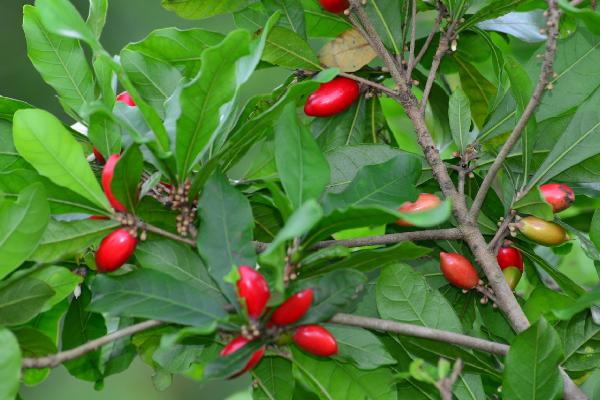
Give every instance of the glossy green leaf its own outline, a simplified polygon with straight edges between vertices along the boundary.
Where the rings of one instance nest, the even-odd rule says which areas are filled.
[[[559,337],[555,330],[543,318],[520,334],[512,343],[505,360],[505,367],[503,383],[503,393],[507,398],[516,399],[557,399],[562,392],[562,379],[559,373],[558,366],[563,356],[563,352]]]
[[[311,129],[319,144],[322,150],[327,153],[345,145],[355,145],[369,142],[373,143],[373,139],[368,136],[369,132],[367,128],[367,101],[362,95],[354,104],[345,111],[330,117],[324,118],[315,118],[311,126]],[[318,77],[323,73],[321,72]]]
[[[125,275],[115,277],[104,275],[100,275],[95,278],[92,285],[94,297],[88,309],[92,311],[109,313],[110,315],[156,319],[185,325],[200,326],[208,326],[225,317],[224,303],[221,298],[206,292],[199,297],[197,287],[182,281],[176,280],[168,275],[151,270],[142,269]]]
[[[262,59],[272,64],[291,69],[304,69],[317,71],[322,69],[314,52],[307,42],[295,32],[285,28],[279,27],[274,27],[268,36]]]
[[[27,322],[36,316],[43,308],[46,302],[54,296],[55,292],[50,286],[41,280],[29,277],[26,277],[10,283],[0,288],[0,326],[8,326],[19,325]]]
[[[54,291],[54,295],[46,301],[46,303],[42,311],[47,311],[71,295],[77,286],[82,283],[83,277],[64,267],[48,265],[37,269],[27,276],[31,278],[37,279],[45,283]]]
[[[254,389],[253,394],[253,398],[257,400],[292,400],[294,391],[295,381],[292,372],[292,364],[286,359],[279,357],[266,357],[251,371],[258,384]]]
[[[168,10],[176,12],[180,17],[191,19],[202,19],[217,15],[235,11],[250,3],[248,0],[230,0],[226,1],[216,0],[162,0],[162,6]]]
[[[0,342],[2,345],[0,348],[0,398],[7,399],[14,399],[17,395],[20,386],[21,366],[21,354],[17,340],[12,332],[5,328],[0,328]]]
[[[104,156],[105,160],[112,154],[119,154],[121,150],[122,136],[124,133],[118,123],[113,119],[114,117],[106,115],[103,111],[97,111],[99,112],[92,113],[89,118],[88,137],[97,150]]]
[[[591,222],[590,229],[589,233],[590,239],[594,244],[599,251],[600,249],[600,209],[595,211]]]
[[[333,14],[323,10],[319,3],[310,0],[300,0],[301,3],[304,9],[305,15],[306,31],[310,37],[321,37],[334,38],[352,27],[350,23],[342,16]]]
[[[340,326],[328,324],[326,327],[334,336],[338,344],[338,353],[335,358],[345,361],[350,361],[357,367],[362,370],[371,370],[383,366],[396,364],[396,360],[389,354],[377,336],[367,330],[361,328]]]
[[[114,175],[111,184],[111,188],[114,195],[125,207],[129,212],[135,212],[138,204],[139,184],[141,180],[143,171],[143,156],[138,146],[130,146],[120,157],[114,169]]]
[[[0,200],[0,255],[0,279],[6,276],[14,270],[34,252],[40,241],[48,223],[50,212],[43,187],[38,183],[34,183],[21,191],[16,201]]]
[[[296,117],[294,103],[290,103],[286,107],[276,125],[275,142],[275,153],[277,168],[284,188],[294,208],[299,208],[306,200],[319,198],[329,180],[329,168],[327,162],[317,144],[308,130]]]
[[[22,327],[13,332],[17,337],[22,354],[25,357],[39,357],[46,356],[57,353],[57,344],[42,331],[29,327]],[[23,370],[22,380],[25,385],[31,386],[36,385],[45,380],[50,372],[48,368],[41,369],[31,369]]]
[[[392,0],[373,0],[366,4],[365,10],[370,20],[386,47],[393,50],[394,54],[400,54],[400,48],[402,41],[402,29],[399,29],[400,20],[408,24],[407,18],[402,15],[407,9],[403,7],[409,5],[404,2],[400,2]]]
[[[226,356],[219,356],[207,365],[204,370],[204,379],[211,378],[215,379],[218,378],[227,378],[233,375],[237,371],[241,371],[248,362],[255,351],[259,349],[261,345],[260,341],[255,340],[248,343],[238,350]]]
[[[478,23],[482,21],[490,20],[508,13],[516,9],[522,2],[521,0],[490,0],[485,6],[478,10],[475,14],[470,16],[465,23],[460,25],[459,30],[463,30],[474,26]],[[445,0],[450,1],[452,0]]]
[[[120,225],[115,221],[83,220],[70,222],[51,220],[47,228],[42,237],[38,247],[29,258],[32,260],[40,262],[51,262],[56,261],[66,256],[74,255],[85,250],[88,247],[101,238],[117,228]]]
[[[23,27],[27,41],[28,55],[37,70],[45,81],[57,91],[62,102],[70,108],[79,113],[85,104],[91,102],[94,98],[94,84],[91,70],[86,60],[85,55],[78,41],[73,39],[63,38],[49,32],[40,21],[38,10],[28,4],[24,9]]]
[[[470,103],[468,98],[462,90],[458,89],[451,95],[448,112],[449,114],[449,120],[453,139],[462,153],[464,152],[468,145],[472,144],[476,138],[477,131],[471,131],[471,118]]]
[[[569,1],[563,0],[558,0],[558,4],[562,11],[584,22],[586,26],[589,31],[595,34],[600,34],[600,14],[595,10],[590,9],[586,8],[579,8],[573,5]]]
[[[491,82],[482,75],[475,66],[457,54],[453,59],[458,66],[462,89],[469,98],[471,107],[472,117],[477,126],[481,127],[486,119],[496,94],[496,89]]]
[[[512,208],[525,214],[534,215],[548,221],[554,221],[554,216],[552,206],[546,202],[539,188],[534,188],[519,200],[513,204]]]
[[[99,50],[102,48],[96,36],[85,22],[73,4],[68,0],[36,0],[35,5],[38,10],[41,22],[49,31],[62,37],[83,40],[95,50]]]
[[[12,121],[14,113],[21,109],[33,108],[31,105],[23,101],[6,97],[0,95],[0,118],[8,121]]]
[[[223,40],[224,35],[214,32],[198,29],[181,30],[176,28],[164,28],[153,31],[145,38],[142,41],[130,44],[126,47],[131,51],[140,53],[149,58],[165,62],[177,68],[185,76],[192,79],[198,72],[200,68],[202,55],[202,51],[208,48],[216,45]]]
[[[417,197],[417,193],[414,188],[421,173],[421,163],[416,156],[402,155],[380,164],[365,166],[357,173],[354,179],[342,193],[327,193],[323,199],[323,205],[326,215],[334,210],[348,207],[376,205],[396,209],[408,201],[414,201]]]
[[[321,398],[332,400],[343,400],[352,398],[390,400],[398,399],[393,380],[393,372],[387,368],[380,368],[373,370],[361,370],[350,364],[340,362],[336,360],[320,359],[306,354],[294,347],[293,354],[294,375],[302,377],[311,390]]]
[[[377,306],[382,319],[389,319],[401,322],[411,323],[432,328],[442,329],[458,333],[462,332],[462,326],[454,311],[446,299],[436,290],[430,288],[423,276],[406,264],[394,264],[384,268],[377,282]]]
[[[582,311],[587,309],[594,305],[600,305],[600,290],[592,290],[581,295],[575,302],[564,307],[554,307],[552,311],[556,317],[562,320],[567,320],[571,318]]]
[[[576,315],[568,321],[562,321],[555,326],[563,344],[565,356],[564,357],[564,367],[568,370],[574,370],[578,371],[590,369],[589,362],[598,363],[598,352],[593,350],[592,346],[596,347],[598,342],[594,339],[600,330],[600,326],[594,323],[592,316],[587,311]]]
[[[89,28],[94,34],[98,38],[100,37],[104,27],[106,20],[108,9],[108,0],[89,0],[89,5],[90,3],[88,16],[86,22]]]
[[[306,39],[304,10],[302,4],[297,0],[264,0],[262,2],[266,10],[268,16],[278,11],[281,13],[281,17],[280,22],[300,36]]]
[[[42,175],[47,177],[59,186],[65,187],[79,194],[101,208],[109,210],[111,209],[83,153],[82,148],[56,117],[43,110],[32,109],[30,110],[21,110],[15,113],[13,131],[13,135],[15,146],[21,155]]]

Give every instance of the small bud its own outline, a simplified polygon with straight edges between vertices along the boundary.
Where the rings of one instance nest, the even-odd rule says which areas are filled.
[[[351,12],[350,8],[346,9],[345,9],[343,13],[345,14],[343,15],[349,16]]]
[[[451,43],[451,50],[454,52],[456,52],[458,44],[456,39],[453,39]]]

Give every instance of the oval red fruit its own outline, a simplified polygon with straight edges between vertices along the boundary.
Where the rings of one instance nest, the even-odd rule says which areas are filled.
[[[327,357],[331,356],[337,353],[338,349],[337,342],[334,336],[325,328],[319,325],[305,325],[297,328],[293,336],[294,342],[302,349],[310,353],[318,356]]]
[[[517,226],[521,233],[529,239],[546,246],[558,246],[569,240],[566,230],[561,226],[553,222],[543,220],[534,216],[528,216],[521,219],[517,224]]]
[[[505,247],[503,246],[498,250],[497,259],[498,263],[501,269],[503,270],[510,267],[514,267],[518,268],[523,273],[523,259],[521,253],[518,249],[509,246]]]
[[[270,295],[268,284],[262,275],[254,269],[248,266],[240,266],[239,269],[240,278],[237,282],[238,296],[244,300],[249,317],[254,318],[258,318],[262,313],[269,299]]]
[[[360,95],[360,91],[358,83],[351,79],[343,77],[338,77],[329,82],[321,84],[319,88],[309,96],[305,104],[304,109],[306,115],[318,117],[328,117],[339,113],[349,108]]]
[[[555,183],[551,183],[540,186],[540,189],[545,199],[552,207],[555,213],[562,211],[570,207],[575,200],[575,194],[573,190],[568,186],[563,184]]]
[[[421,193],[415,202],[407,202],[402,205],[399,209],[399,211],[409,213],[425,211],[431,209],[438,207],[442,203],[441,199],[437,196],[433,194],[427,193]],[[409,227],[414,225],[404,219],[400,219],[395,222],[400,226]]]
[[[120,102],[124,103],[132,107],[136,105],[133,99],[127,91],[125,91],[117,95],[116,100]]]
[[[103,272],[110,272],[115,270],[122,266],[134,252],[138,241],[125,229],[117,229],[103,239],[96,253],[95,258],[98,271]]]
[[[309,288],[295,294],[291,296],[274,311],[270,320],[273,324],[281,326],[293,324],[302,318],[311,306],[314,294],[313,290]]]
[[[226,356],[236,352],[250,342],[250,340],[245,338],[240,335],[229,342],[223,349],[220,353],[221,356]],[[260,361],[263,356],[265,352],[265,347],[261,347],[260,349],[253,353],[250,359],[244,368],[240,371],[231,376],[232,378],[238,376],[251,369]]]
[[[98,149],[94,146],[93,149],[93,153],[97,162],[100,164],[105,164],[105,159]]]
[[[123,212],[127,211],[125,206],[114,196],[111,189],[111,185],[114,174],[114,171],[120,156],[119,154],[114,154],[110,156],[105,165],[102,172],[102,183],[103,189],[108,200],[112,207],[119,212]]]
[[[479,283],[479,277],[476,270],[469,260],[460,254],[454,253],[450,253],[440,252],[440,266],[443,274],[450,283],[460,288],[469,290],[474,288]]]
[[[90,220],[109,220],[110,218],[106,216],[95,215],[91,215],[91,216],[87,218]]]
[[[319,2],[322,8],[330,12],[335,13],[341,13],[350,7],[348,0],[319,0]]]

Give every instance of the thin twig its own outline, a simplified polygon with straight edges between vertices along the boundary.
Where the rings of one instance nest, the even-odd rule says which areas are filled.
[[[492,239],[488,244],[488,249],[494,254],[496,254],[502,242],[505,238],[509,232],[509,227],[513,220],[515,214],[514,210],[510,210],[505,216],[495,235]]]
[[[411,35],[409,47],[409,53],[408,66],[406,75],[407,79],[411,80],[411,76],[415,63],[415,54],[416,32],[417,6],[417,0],[412,0],[411,23]]]
[[[449,229],[416,231],[399,233],[383,235],[344,240],[329,240],[316,243],[312,248],[317,249],[334,246],[357,247],[379,245],[385,245],[394,244],[406,241],[435,240],[458,240],[462,238],[461,230],[454,228]]]
[[[191,246],[196,246],[196,242],[195,240],[180,236],[155,226],[139,221],[137,226],[141,229],[144,229],[149,232],[177,241],[187,244]]]
[[[365,85],[392,96],[397,96],[398,94],[397,92],[383,85],[365,78],[349,73],[341,72],[337,75],[344,77],[352,79]]]
[[[24,358],[22,362],[22,368],[53,368],[67,361],[78,358],[101,347],[102,346],[122,338],[162,325],[164,322],[153,320],[149,320],[136,324],[114,332],[108,335],[93,340],[75,348],[52,355],[38,358]]]
[[[413,62],[409,67],[407,71],[407,75],[409,78],[412,74],[412,72],[422,59],[426,53],[434,38],[440,26],[444,13],[443,9],[439,6],[439,11],[434,22],[434,24],[425,42],[421,48],[418,54],[415,58]]]
[[[509,346],[507,345],[461,334],[410,324],[386,320],[346,314],[337,314],[332,318],[331,322],[339,324],[359,327],[386,332],[395,333],[402,335],[439,341],[469,348],[494,354],[504,355],[508,352]]]
[[[440,393],[442,400],[452,400],[453,396],[452,393],[452,389],[454,385],[458,379],[462,371],[463,367],[463,363],[462,359],[458,358],[455,362],[451,375],[440,380],[436,385]]]
[[[560,12],[557,7],[556,0],[549,0],[549,15],[547,23],[548,29],[548,37],[543,62],[539,79],[531,98],[513,131],[504,144],[494,162],[487,173],[473,202],[470,212],[471,216],[477,218],[487,194],[504,162],[516,143],[520,139],[521,135],[529,120],[533,115],[542,99],[543,93],[553,73],[553,67],[556,51],[559,28]]]

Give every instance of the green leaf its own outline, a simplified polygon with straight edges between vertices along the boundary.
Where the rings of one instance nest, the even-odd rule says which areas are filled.
[[[398,2],[394,0],[372,0],[367,3],[365,7],[366,12],[372,22],[375,29],[386,47],[393,50],[394,54],[400,54],[399,44],[402,43],[402,29],[398,28],[402,20],[404,24],[408,23],[408,18],[403,18],[402,14],[405,10],[403,6],[407,6],[406,2]]]
[[[83,51],[78,41],[73,39],[63,38],[51,33],[43,26],[39,16],[38,9],[27,4],[24,8],[23,28],[27,42],[27,53],[33,64],[45,81],[56,90],[62,103],[79,113],[85,104],[94,100],[94,85],[92,73],[87,62]]]
[[[363,145],[341,146],[336,148],[326,154],[330,166],[331,176],[327,191],[335,193],[342,192],[355,177],[359,170],[368,165],[380,164],[400,155],[404,156],[408,154],[393,148],[386,145],[372,144],[361,144]]]
[[[379,339],[372,333],[365,329],[352,327],[332,325],[328,324],[326,327],[334,336],[338,344],[338,354],[335,356],[342,361],[350,361],[357,367],[362,370],[371,370],[386,365],[391,365],[396,364],[396,360],[389,354]]]
[[[590,9],[586,8],[579,8],[573,5],[571,5],[569,1],[565,0],[558,0],[558,4],[561,9],[568,15],[570,15],[583,21],[589,31],[597,35],[600,35],[600,14],[595,10]]]
[[[22,109],[32,108],[33,106],[23,101],[6,97],[0,95],[0,118],[8,121],[12,121],[14,113],[19,110]]]
[[[18,343],[12,332],[4,328],[0,328],[0,342],[2,345],[0,348],[0,398],[9,400],[16,398],[20,387],[21,365],[21,354]]]
[[[422,275],[415,271],[410,266],[403,264],[389,265],[383,269],[377,283],[377,305],[381,318],[402,322],[411,323],[432,328],[441,329],[459,333],[462,332],[462,325],[448,301],[436,290],[431,289]]]
[[[275,143],[275,153],[277,168],[284,188],[295,209],[299,208],[306,200],[319,198],[329,180],[329,167],[326,160],[312,136],[306,127],[297,120],[294,103],[289,103],[284,110],[276,124]]]
[[[311,0],[300,0],[301,3],[304,9],[305,14],[306,30],[310,37],[321,37],[334,38],[336,37],[345,31],[352,28],[351,24],[341,16],[330,13],[324,10],[318,3]]]
[[[477,131],[471,129],[471,118],[470,103],[468,98],[462,90],[458,89],[451,95],[450,99],[448,112],[450,125],[453,139],[461,152],[464,152],[468,145],[472,144],[476,138]]]
[[[108,116],[103,110],[96,112],[92,113],[89,118],[88,135],[91,142],[106,159],[113,154],[119,154],[121,150],[122,136],[124,133],[118,123],[114,120],[114,116]]]
[[[13,135],[15,146],[21,155],[42,175],[47,177],[59,186],[65,187],[77,193],[102,208],[107,210],[111,209],[86,159],[81,147],[73,137],[63,126],[58,119],[45,111],[36,109],[22,110],[15,113],[13,129]]]
[[[293,356],[294,375],[301,377],[311,390],[321,398],[330,400],[363,399],[394,400],[398,399],[394,383],[394,377],[392,371],[386,367],[367,371],[361,370],[350,364],[333,360],[321,359],[307,355],[294,347]]]
[[[106,22],[107,13],[108,9],[108,0],[90,0],[89,3],[90,3],[88,17],[86,23],[91,31],[92,31],[97,38],[100,38],[102,32]]]
[[[474,26],[479,22],[489,20],[506,14],[516,9],[522,2],[522,0],[490,0],[485,6],[478,10],[475,14],[470,16],[465,23],[459,26],[458,30],[461,31]],[[453,0],[444,0],[447,1],[457,1]]]
[[[452,58],[458,65],[460,79],[462,88],[469,98],[471,107],[472,117],[478,127],[482,127],[489,112],[497,91],[490,81],[485,78],[478,70],[475,66],[465,59],[458,55]]]
[[[542,317],[538,322],[517,336],[513,342],[506,357],[503,384],[503,394],[506,398],[515,399],[556,399],[562,392],[562,379],[559,373],[558,367],[563,355],[562,347],[557,333]]]
[[[553,307],[552,311],[556,317],[562,320],[569,320],[575,315],[582,311],[587,309],[594,305],[600,305],[600,290],[593,290],[585,293],[578,298],[577,298],[575,302],[562,307],[559,306]]]
[[[333,210],[351,207],[376,205],[396,209],[407,201],[413,201],[418,197],[415,189],[416,183],[421,173],[421,163],[417,157],[408,154],[397,156],[384,163],[366,166],[359,171],[354,179],[342,193],[327,193],[322,200],[325,213],[329,215]]]
[[[280,22],[300,36],[306,39],[304,10],[302,4],[297,0],[263,0],[262,3],[265,7],[267,14],[270,15],[280,10],[282,16]]]
[[[525,196],[513,204],[512,208],[525,214],[534,215],[548,221],[554,221],[554,216],[552,206],[546,202],[538,186],[537,187],[528,192]]]
[[[48,223],[50,212],[43,187],[38,183],[34,183],[21,191],[17,200],[13,202],[8,200],[0,201],[0,255],[0,279],[5,277],[13,271],[34,252],[40,241]]]
[[[452,204],[450,198],[441,203],[438,207],[429,210],[411,213],[407,213],[399,212],[401,218],[418,227],[435,227],[447,221],[450,217],[452,213]]]
[[[135,255],[137,260],[143,268],[150,269],[160,272],[165,273],[178,280],[183,281],[195,286],[199,289],[205,291],[215,294],[220,294],[219,289],[208,273],[207,269],[199,255],[194,252],[190,247],[182,243],[177,242],[170,240],[163,239],[155,241],[148,241],[140,243],[136,249]]]
[[[177,280],[168,275],[151,270],[140,269],[134,272],[116,277],[104,275],[98,275],[94,280],[92,285],[94,296],[93,300],[88,309],[92,311],[109,313],[110,315],[154,319],[185,325],[200,326],[207,326],[212,324],[226,316],[224,304],[221,298],[208,292],[203,292],[200,297],[197,287],[182,281]]]
[[[367,129],[366,106],[367,102],[362,95],[352,106],[345,111],[330,117],[324,118],[315,118],[311,126],[311,129],[321,148],[326,153],[332,151],[341,146],[354,145],[365,143],[373,139],[367,136],[369,133]],[[323,71],[316,76],[320,79]]]
[[[308,43],[296,33],[288,29],[280,27],[274,27],[267,38],[267,40],[263,55],[262,60],[285,68],[294,69],[303,69],[317,71],[322,69],[314,52]]]
[[[594,323],[593,318],[588,311],[578,314],[568,321],[562,321],[554,327],[561,338],[564,348],[565,355],[563,364],[566,369],[580,371],[589,369],[589,362],[597,363],[598,355],[597,351],[592,352],[591,346],[597,347],[596,336],[600,330],[600,326]]]
[[[258,400],[292,400],[294,391],[295,381],[292,372],[292,364],[286,359],[279,357],[266,357],[251,371],[258,384],[254,388],[253,395],[253,399]]]
[[[314,299],[311,307],[305,315],[299,322],[299,324],[308,324],[320,322],[328,320],[334,315],[339,312],[353,312],[365,287],[367,280],[365,275],[357,271],[349,269],[338,269],[320,278],[306,280],[300,283],[301,288],[312,288],[314,291]]]
[[[470,4],[470,0],[443,0],[443,2],[447,7],[449,13],[453,19],[457,19],[461,18],[468,8]]]
[[[50,286],[41,280],[27,277],[10,283],[0,289],[0,326],[6,326],[19,325],[27,322],[37,315],[42,309],[47,301],[54,296],[55,292]]]
[[[61,338],[63,351],[75,348],[84,344],[92,340],[106,335],[107,331],[105,321],[102,315],[98,313],[90,312],[87,308],[90,302],[91,296],[90,290],[83,284],[81,296],[72,300],[64,320],[63,325]],[[62,365],[66,367],[70,374],[80,379],[93,382],[97,382],[101,380],[103,375],[100,369],[100,363],[101,353],[99,349],[82,355],[82,356],[66,362]]]
[[[140,96],[163,117],[164,115],[164,104],[173,94],[182,78],[180,72],[173,66],[161,60],[133,50],[128,46],[121,51],[120,56],[121,65],[131,82],[139,91]]]
[[[591,222],[590,229],[589,233],[590,239],[594,244],[599,251],[600,249],[600,209],[599,209],[595,211]]]
[[[191,19],[202,19],[217,15],[235,11],[247,5],[250,1],[246,0],[230,0],[226,1],[216,0],[162,0],[162,6],[169,11],[173,11],[181,17]]]
[[[250,205],[246,197],[237,190],[229,185],[225,177],[219,173],[215,173],[205,186],[200,201],[199,215],[201,221],[198,231],[197,245],[199,253],[207,264],[209,273],[231,303],[237,304],[237,298],[233,286],[225,282],[224,278],[233,268],[242,265],[256,266],[256,254],[252,239],[254,221]]]
[[[135,212],[138,204],[138,187],[142,177],[143,169],[143,156],[138,146],[133,145],[124,152],[119,159],[115,167],[114,174],[111,184],[111,188],[115,197],[123,204],[128,211]]]
[[[83,277],[74,273],[70,270],[64,267],[56,266],[42,266],[26,276],[37,279],[47,284],[55,293],[51,298],[47,300],[45,305],[42,311],[46,311],[53,307],[72,294],[77,286],[83,281]]]
[[[68,0],[36,0],[35,5],[38,10],[41,22],[50,32],[63,37],[81,40],[85,41],[94,51],[103,49],[96,36],[85,22],[73,4]]]
[[[126,47],[131,51],[134,51],[142,54],[146,57],[165,62],[177,68],[185,76],[189,78],[195,77],[200,69],[203,49],[218,45],[225,37],[220,33],[212,32],[200,29],[181,30],[177,28],[165,28],[153,31],[145,38],[142,41],[130,44]]]
[[[85,220],[66,222],[68,221],[58,221],[51,219],[45,231],[37,248],[29,258],[38,262],[53,262],[70,255],[74,255],[83,251],[99,239],[106,235],[119,226],[118,222],[114,221]]]
[[[42,357],[57,353],[57,344],[43,332],[39,330],[29,327],[22,327],[14,331],[14,333],[17,337],[22,354],[25,357]],[[22,380],[25,385],[30,386],[37,385],[46,379],[50,371],[47,367],[42,369],[29,369],[23,370]]]
[[[262,344],[257,339],[248,343],[238,350],[226,356],[219,356],[207,365],[204,370],[204,379],[210,379],[227,378],[231,376],[236,372],[242,370],[248,362],[255,351],[259,349]]]

